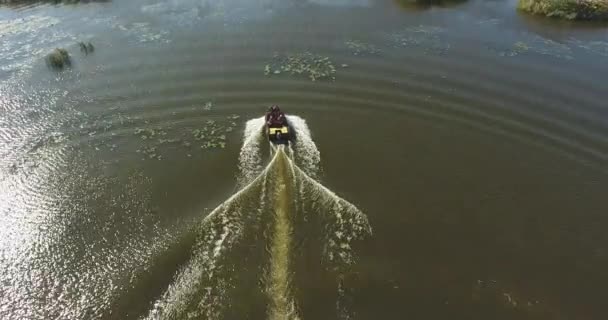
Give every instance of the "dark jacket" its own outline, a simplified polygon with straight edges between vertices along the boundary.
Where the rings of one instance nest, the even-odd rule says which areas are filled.
[[[284,113],[280,111],[276,111],[272,112],[268,112],[266,115],[266,122],[268,126],[280,126],[284,125],[286,121]]]

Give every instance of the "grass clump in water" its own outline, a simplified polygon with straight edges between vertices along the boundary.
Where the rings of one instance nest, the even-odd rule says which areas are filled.
[[[367,43],[357,40],[349,40],[345,41],[345,43],[346,47],[355,55],[359,55],[372,54],[370,55],[378,54],[382,51],[381,50],[372,44]]]
[[[518,9],[539,15],[546,15],[544,16],[573,20],[608,20],[608,1],[604,0],[519,0]]]
[[[84,42],[78,42],[81,52],[87,55],[94,52],[95,48],[92,44],[91,42],[86,43]]]
[[[283,56],[275,54],[273,62],[265,66],[264,71],[265,75],[269,76],[284,73],[288,73],[292,75],[307,75],[312,81],[316,81],[318,79],[328,79],[335,80],[336,69],[330,58],[314,54],[310,52],[306,52],[302,53],[288,54]]]
[[[57,48],[50,53],[46,58],[47,65],[51,68],[58,70],[62,70],[67,67],[71,66],[71,59],[67,50],[61,48]]]

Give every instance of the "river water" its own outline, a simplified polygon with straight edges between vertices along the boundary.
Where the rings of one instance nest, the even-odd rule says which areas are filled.
[[[32,4],[0,8],[0,319],[605,319],[608,281],[608,91],[608,29],[606,25],[566,23],[527,16],[516,11],[514,0],[475,0],[447,6],[412,7],[390,0],[325,0],[291,1],[262,0],[184,1],[135,0],[69,5]],[[262,135],[263,113],[270,104],[280,104],[296,131],[298,140],[289,147],[270,147]],[[43,57],[57,46],[69,50],[73,66],[61,72],[48,69]],[[296,63],[312,60],[329,75],[290,74]],[[80,51],[78,41],[91,42],[96,50],[88,55]]]

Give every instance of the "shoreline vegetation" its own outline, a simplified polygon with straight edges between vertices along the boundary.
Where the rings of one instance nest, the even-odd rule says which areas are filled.
[[[537,15],[570,20],[581,20],[608,21],[608,0],[518,0],[517,9]],[[396,5],[405,8],[429,8],[435,6],[447,6],[461,4],[468,0],[393,0]],[[72,4],[102,2],[109,2],[112,0],[0,0],[0,5],[15,6],[37,3]]]
[[[517,9],[538,15],[543,15],[549,17],[571,20],[583,20],[604,21],[608,21],[608,0],[519,0]]]

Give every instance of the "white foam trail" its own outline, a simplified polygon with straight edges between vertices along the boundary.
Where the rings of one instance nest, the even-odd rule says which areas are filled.
[[[336,310],[338,319],[347,320],[353,318],[351,292],[343,286],[343,276],[349,273],[356,261],[353,243],[372,235],[372,229],[365,214],[352,204],[338,196],[333,192],[306,174],[303,170],[292,164],[291,167],[294,172],[298,195],[294,198],[303,203],[299,206],[302,210],[304,221],[309,221],[313,219],[321,219],[324,226],[323,237],[324,248],[318,248],[323,250],[323,259],[322,264],[339,276],[336,280],[337,290]]]
[[[323,215],[327,218],[331,219],[331,227],[327,230],[333,230],[332,234],[327,235],[329,238],[326,247],[326,253],[328,260],[346,266],[350,265],[354,262],[354,258],[351,243],[355,240],[359,240],[372,233],[371,227],[365,214],[352,204],[338,196],[332,191],[307,175],[303,170],[292,164],[292,167],[295,171],[296,180],[299,181],[298,194],[298,198],[306,200],[315,204],[316,209],[314,213]]]
[[[217,274],[221,267],[222,255],[228,251],[240,240],[244,228],[243,209],[242,205],[251,190],[262,184],[261,192],[265,192],[266,174],[275,162],[276,156],[261,174],[251,182],[215,209],[203,219],[197,231],[201,238],[197,240],[192,259],[178,274],[176,278],[152,309],[147,319],[178,319],[184,317],[186,313],[191,317],[203,317],[207,319],[221,319],[222,310],[224,306],[223,301],[225,297],[224,290],[229,284],[225,283],[230,279],[222,279]],[[199,299],[199,307],[192,311],[188,312],[189,307],[194,299]],[[262,198],[265,193],[261,193]],[[263,201],[259,201],[262,206]]]
[[[186,318],[223,319],[231,304],[239,302],[230,300],[234,289],[242,285],[237,279],[239,275],[238,265],[243,257],[242,252],[264,258],[268,253],[269,263],[265,279],[266,293],[269,300],[267,314],[270,320],[296,320],[300,318],[291,282],[294,252],[292,246],[294,233],[299,233],[294,222],[317,220],[324,227],[320,230],[322,259],[323,266],[338,276],[336,280],[338,315],[339,319],[350,319],[347,292],[341,285],[341,276],[348,273],[355,259],[352,242],[371,234],[371,229],[365,215],[353,205],[338,196],[309,175],[318,173],[320,156],[304,120],[296,116],[289,116],[290,123],[297,132],[297,139],[292,148],[270,145],[273,156],[269,164],[262,170],[261,142],[263,137],[264,118],[253,119],[247,122],[239,161],[241,189],[205,217],[196,231],[198,236],[191,260],[180,270],[175,279],[148,315],[147,319],[179,319]],[[260,268],[254,276],[262,276],[265,263],[260,261]],[[298,159],[305,169],[297,167]],[[251,265],[246,269],[255,270],[255,266]]]
[[[259,175],[263,168],[262,165],[262,160],[260,146],[263,139],[263,128],[265,124],[265,120],[264,117],[257,118],[247,121],[243,137],[243,144],[239,156],[239,168],[240,174],[238,178],[238,184],[241,188],[250,182]]]
[[[161,300],[156,303],[148,319],[177,319],[182,317],[199,291],[205,285],[200,298],[200,309],[196,311],[198,316],[204,316],[208,319],[220,319],[221,313],[221,300],[224,296],[219,281],[215,281],[216,269],[219,265],[218,261],[223,253],[231,248],[239,239],[241,226],[234,219],[230,219],[225,215],[215,212],[203,227],[204,237],[194,252],[194,258],[179,273],[177,278],[165,293]],[[217,287],[210,287],[214,282]]]
[[[298,166],[304,170],[308,175],[315,179],[320,172],[320,153],[312,138],[311,133],[305,120],[300,117],[292,115],[288,115],[287,119],[292,128],[295,132],[296,138],[295,142],[293,143],[294,157]]]
[[[265,123],[264,116],[247,121],[243,136],[243,144],[239,156],[239,167],[240,173],[238,179],[238,185],[242,187],[259,175],[262,170],[262,162],[261,143],[265,138],[263,130]],[[296,163],[310,176],[316,180],[320,171],[320,153],[312,138],[310,130],[305,120],[298,116],[290,115],[286,117],[294,133],[296,138],[289,147],[285,151],[289,157],[295,159]],[[271,153],[277,152],[275,146],[271,144]]]
[[[267,291],[271,302],[268,315],[270,320],[298,320],[297,309],[291,293],[291,279],[290,260],[292,245],[292,235],[293,230],[290,217],[291,202],[289,191],[291,185],[286,166],[291,166],[289,162],[286,162],[286,156],[283,152],[284,148],[280,147],[276,157],[280,158],[276,170],[277,177],[274,198],[274,216],[275,220],[271,248],[270,246],[271,260],[269,276],[269,285]]]

